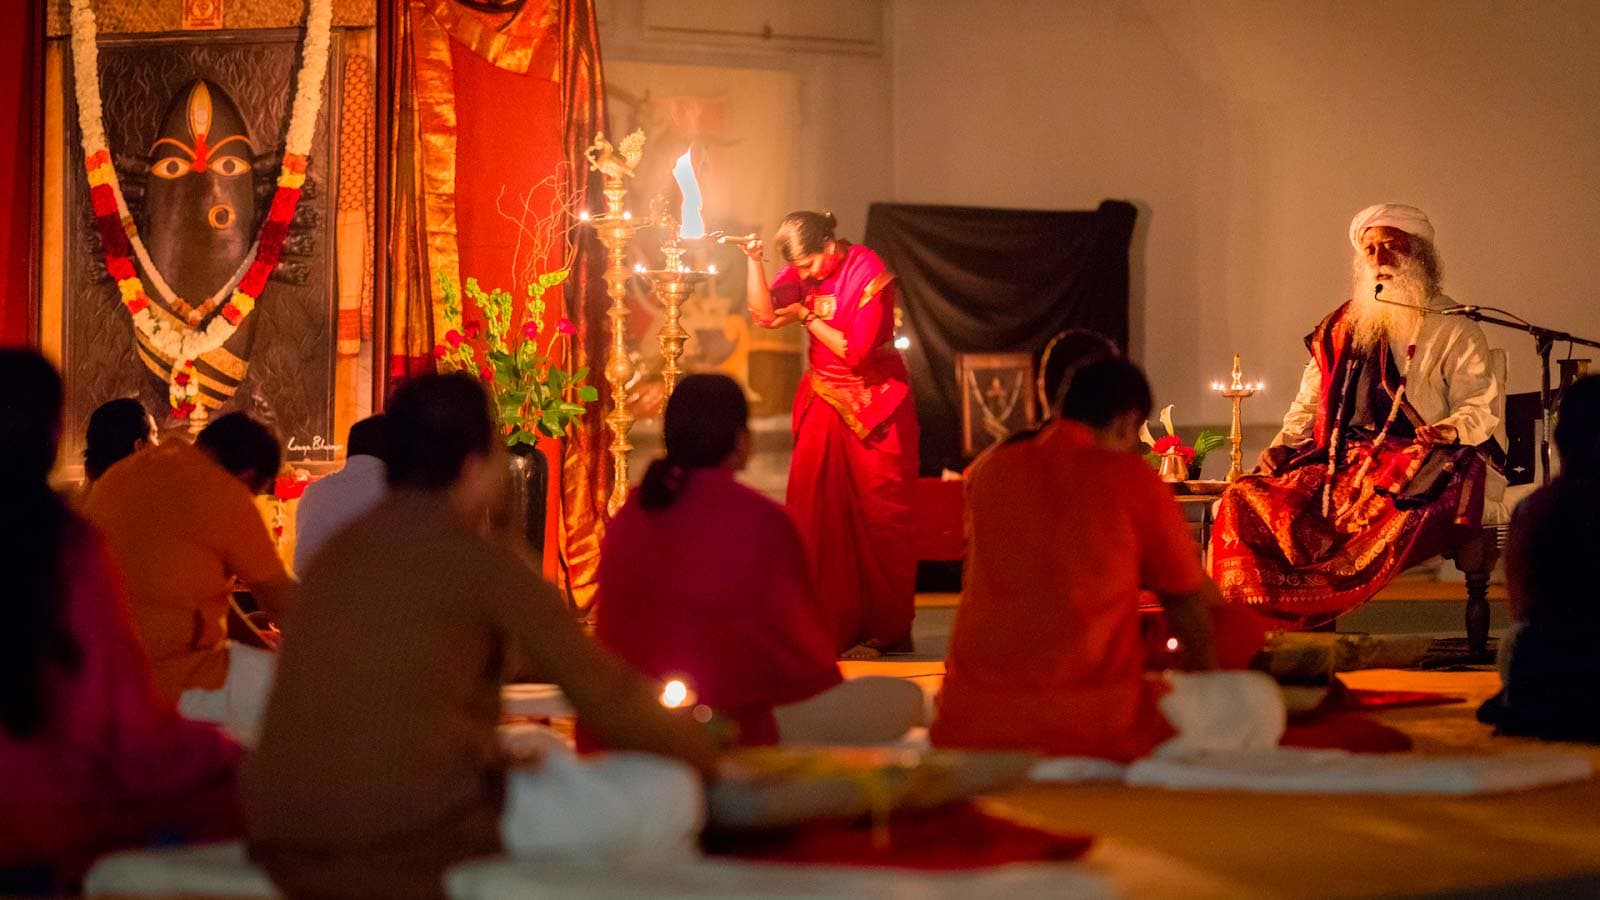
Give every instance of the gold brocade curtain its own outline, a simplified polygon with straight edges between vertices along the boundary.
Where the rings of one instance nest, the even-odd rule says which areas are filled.
[[[391,257],[389,370],[392,383],[434,368],[433,347],[446,331],[461,324],[446,321],[438,277],[461,281],[460,205],[485,202],[483,197],[457,195],[457,72],[452,55],[468,51],[501,71],[553,82],[559,87],[561,126],[559,155],[566,157],[567,186],[577,208],[586,208],[591,180],[583,151],[604,121],[600,56],[592,0],[527,0],[502,12],[486,12],[455,0],[394,0],[398,5],[390,71],[395,73],[390,142],[389,249]],[[605,499],[610,489],[608,459],[610,437],[602,419],[610,391],[601,374],[605,353],[606,301],[593,239],[568,227],[565,232],[581,242],[565,295],[566,314],[578,327],[574,364],[591,368],[590,383],[599,389],[601,397],[571,429],[551,481],[559,484],[548,510],[560,523],[554,544],[560,555],[559,573],[576,608],[586,610],[594,598]]]

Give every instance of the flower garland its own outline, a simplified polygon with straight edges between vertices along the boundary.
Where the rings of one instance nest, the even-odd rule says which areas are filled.
[[[193,308],[178,300],[150,258],[125,201],[112,163],[104,127],[98,68],[97,26],[91,0],[71,0],[70,15],[73,63],[80,130],[96,228],[109,271],[136,328],[151,348],[172,363],[168,376],[169,402],[176,417],[189,418],[197,408],[199,385],[193,369],[196,359],[225,345],[252,310],[277,264],[304,184],[310,148],[322,102],[322,87],[328,63],[333,0],[308,0],[306,34],[277,186],[266,220],[239,269],[214,295],[197,308],[202,318],[215,308],[209,322],[187,322],[152,306],[134,263],[135,258],[156,291],[178,310]],[[217,309],[215,302],[225,295],[229,299]]]

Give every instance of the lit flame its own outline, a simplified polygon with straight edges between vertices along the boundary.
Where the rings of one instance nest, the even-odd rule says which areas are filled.
[[[692,164],[690,151],[686,150],[684,154],[678,158],[673,169],[673,175],[678,184],[683,197],[682,207],[680,213],[680,237],[685,238],[700,238],[706,234],[702,214],[703,203],[700,189]]]
[[[587,209],[580,212],[579,217],[580,222],[588,222],[590,219],[590,213]]]
[[[622,216],[625,221],[631,221],[632,216],[631,215],[631,211],[624,211]]]
[[[717,266],[713,265],[709,265],[707,270],[709,275],[714,275],[718,274]]]
[[[688,689],[682,680],[673,679],[666,683],[660,697],[661,704],[668,709],[675,709],[684,705],[688,698]]]
[[[902,350],[908,349],[911,345],[911,339],[903,334],[894,338],[894,345],[897,349]]]
[[[1166,641],[1166,649],[1169,651],[1176,651],[1179,646],[1178,638],[1172,637]]]
[[[646,267],[641,263],[639,263],[634,265],[634,270],[636,273],[643,274],[646,272]]]

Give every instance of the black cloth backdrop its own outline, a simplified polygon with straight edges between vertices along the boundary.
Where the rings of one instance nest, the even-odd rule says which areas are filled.
[[[878,253],[898,279],[899,301],[905,313],[901,333],[911,340],[905,355],[921,430],[921,472],[932,476],[944,469],[962,470],[967,462],[961,451],[960,391],[956,379],[956,354],[1028,351],[1036,357],[1055,334],[1070,327],[1096,330],[1126,349],[1129,329],[1129,247],[1137,211],[1130,203],[1106,200],[1094,211],[1035,211],[899,204],[872,204],[863,243]]]

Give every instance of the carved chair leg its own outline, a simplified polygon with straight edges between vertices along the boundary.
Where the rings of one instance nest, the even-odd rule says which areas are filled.
[[[1473,573],[1466,576],[1467,600],[1465,614],[1465,624],[1468,641],[1469,652],[1474,659],[1486,659],[1488,655],[1487,643],[1490,620],[1490,609],[1488,598],[1489,577],[1487,573]]]
[[[1487,643],[1490,619],[1488,593],[1490,577],[1498,555],[1496,542],[1491,534],[1485,531],[1462,544],[1455,554],[1456,564],[1465,575],[1467,598],[1465,613],[1465,623],[1469,652],[1475,660],[1487,659],[1489,655]]]

